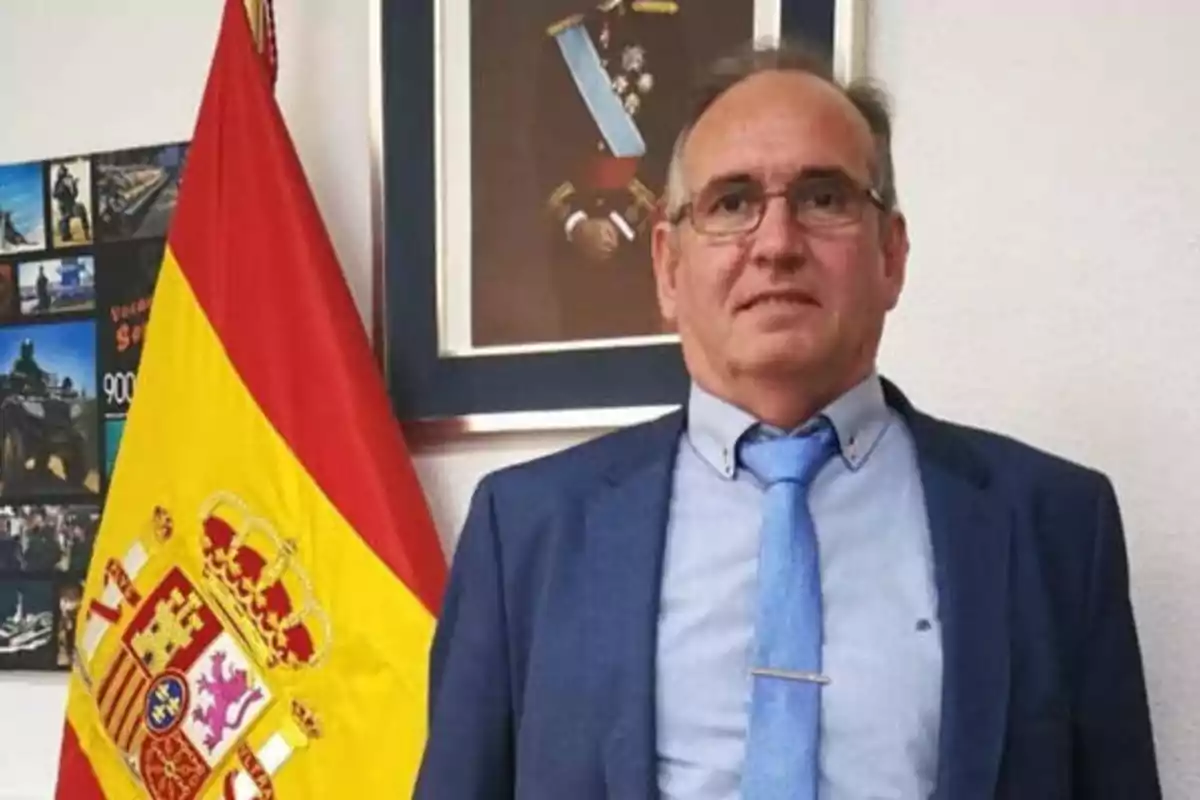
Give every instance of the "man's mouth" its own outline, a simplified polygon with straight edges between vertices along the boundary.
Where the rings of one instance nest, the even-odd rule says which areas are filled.
[[[739,305],[737,311],[743,311],[758,307],[768,307],[791,308],[802,306],[814,306],[819,305],[812,295],[800,290],[790,289],[785,290],[781,289],[757,293]]]

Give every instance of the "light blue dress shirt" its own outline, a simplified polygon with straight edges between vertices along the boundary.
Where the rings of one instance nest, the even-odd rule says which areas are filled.
[[[942,682],[942,655],[930,535],[914,445],[901,417],[886,405],[879,377],[873,375],[823,410],[837,431],[840,453],[827,463],[810,487],[810,504],[819,543],[825,635],[823,650],[824,673],[831,679],[821,698],[820,800],[906,800],[929,797],[935,789]],[[680,442],[667,531],[657,657],[658,783],[665,800],[733,800],[738,797],[750,703],[750,676],[761,504],[765,488],[736,462],[736,446],[741,437],[783,433],[758,424],[750,415],[693,385],[687,429]]]

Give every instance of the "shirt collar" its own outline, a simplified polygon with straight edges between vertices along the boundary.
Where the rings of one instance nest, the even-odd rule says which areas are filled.
[[[736,447],[740,438],[757,424],[757,420],[744,410],[711,394],[693,381],[691,386],[688,407],[687,434],[692,445],[700,456],[726,478],[733,478],[736,466]]]
[[[761,424],[748,412],[714,395],[692,382],[689,394],[687,436],[698,454],[724,477],[732,478],[736,471],[736,449],[740,439],[758,425],[764,435],[783,435],[787,432],[766,424]],[[865,463],[886,429],[891,419],[879,376],[873,372],[870,376],[836,399],[822,410],[819,415],[828,418],[837,435],[841,455],[850,470],[857,470]]]

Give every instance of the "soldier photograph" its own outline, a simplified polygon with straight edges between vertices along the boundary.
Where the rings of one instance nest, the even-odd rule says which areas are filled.
[[[40,507],[26,507],[22,516],[22,545],[24,571],[34,573],[47,573],[58,569],[60,561],[66,556],[65,542],[60,539],[56,518],[46,513],[47,509]]]
[[[94,495],[100,491],[95,351],[95,321],[90,320],[41,325],[23,325],[0,328],[0,385],[0,497],[34,494],[69,496]]]
[[[53,243],[56,248],[89,244],[93,241],[91,203],[91,171],[89,161],[85,158],[78,158],[67,161],[50,162],[48,176],[52,219]]]
[[[14,253],[40,250],[46,248],[44,217],[44,195],[40,162],[0,165],[0,253]]]
[[[20,309],[22,315],[29,316],[89,310],[95,308],[95,289],[94,262],[92,256],[75,256],[43,261],[22,263],[19,268]]]
[[[97,240],[104,242],[135,238],[165,237],[175,207],[179,189],[179,181],[185,159],[186,145],[182,143],[108,152],[95,156],[97,207]]]
[[[42,574],[58,572],[78,575],[85,574],[89,565],[100,518],[99,507],[94,505],[34,505],[0,506],[0,542],[7,544],[0,546],[0,572],[11,571]]]
[[[48,666],[53,657],[55,586],[53,581],[42,579],[0,580],[0,668],[23,668]]]
[[[752,33],[754,4],[701,0],[547,0],[518,4],[476,0],[471,5],[472,229],[472,344],[476,346],[550,343],[624,338],[668,333],[657,309],[648,235],[657,215],[674,137],[684,114],[681,102],[697,66]]]

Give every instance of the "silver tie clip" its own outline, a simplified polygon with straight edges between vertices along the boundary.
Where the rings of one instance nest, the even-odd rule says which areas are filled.
[[[821,684],[824,685],[831,683],[831,679],[826,676],[818,673],[770,668],[752,668],[751,673],[757,676],[774,677],[789,680]]]

